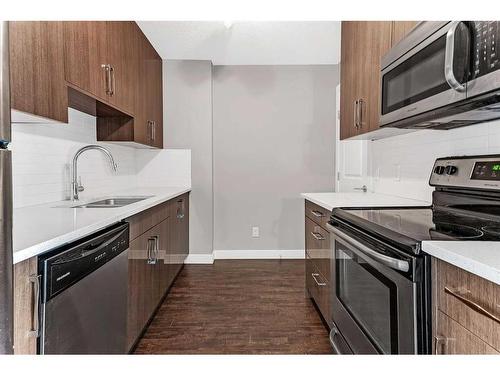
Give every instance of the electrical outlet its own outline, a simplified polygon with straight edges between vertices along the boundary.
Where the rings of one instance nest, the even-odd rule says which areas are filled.
[[[255,238],[259,238],[260,236],[259,232],[259,228],[258,226],[254,226],[253,228],[252,226],[252,237]]]

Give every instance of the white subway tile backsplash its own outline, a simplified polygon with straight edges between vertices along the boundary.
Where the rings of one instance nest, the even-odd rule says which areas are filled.
[[[474,125],[446,131],[442,130],[424,130],[384,139],[369,142],[368,147],[369,172],[372,182],[372,190],[376,192],[430,201],[433,189],[428,184],[430,173],[435,159],[439,157],[463,155],[489,154],[500,153],[500,120],[488,123]],[[401,181],[397,181],[395,163],[400,165]]]
[[[117,144],[96,141],[96,121],[95,117],[69,108],[69,124],[51,123],[12,123],[12,144],[8,147],[12,150],[13,164],[13,177],[14,207],[20,207],[63,200],[69,198],[70,180],[70,163],[75,152],[84,145],[100,143],[111,151],[118,166],[117,173],[112,172],[105,156],[98,151],[89,151],[79,158],[79,171],[85,191],[80,194],[82,199],[111,194],[115,191],[138,186],[190,186],[190,150],[158,150],[138,149]]]

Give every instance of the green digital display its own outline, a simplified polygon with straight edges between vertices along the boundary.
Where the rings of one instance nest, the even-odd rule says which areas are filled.
[[[496,161],[480,162],[475,163],[471,179],[476,180],[491,180],[500,181],[500,160],[494,160]]]

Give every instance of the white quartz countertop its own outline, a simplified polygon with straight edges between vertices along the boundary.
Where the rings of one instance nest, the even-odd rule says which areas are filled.
[[[191,190],[191,187],[161,187],[157,188],[138,188],[122,190],[110,195],[76,202],[64,201],[19,208],[14,210],[13,221],[13,260],[15,264],[31,257],[36,256],[62,245],[86,236],[106,227],[154,206],[176,197]],[[109,208],[70,208],[73,206],[111,197],[137,197],[150,196],[147,199],[121,207]]]
[[[500,285],[500,242],[490,241],[422,241],[422,251],[435,257],[497,284]]]
[[[306,199],[328,210],[341,207],[383,207],[406,206],[430,206],[429,202],[414,199],[404,198],[386,194],[367,192],[324,192],[320,193],[302,193],[301,196]]]

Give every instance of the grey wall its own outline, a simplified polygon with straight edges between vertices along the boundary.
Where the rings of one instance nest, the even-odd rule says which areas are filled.
[[[214,250],[295,250],[304,248],[304,210],[300,192],[334,191],[335,97],[335,89],[339,81],[338,65],[307,66],[215,66],[213,70],[213,159],[214,207]],[[251,238],[251,226],[260,226],[260,238]]]
[[[184,148],[191,149],[191,171],[192,189],[190,203],[190,253],[211,253],[213,244],[213,208],[212,185],[212,65],[210,61],[198,61],[164,60],[163,64],[164,122],[164,144],[166,148]]]

